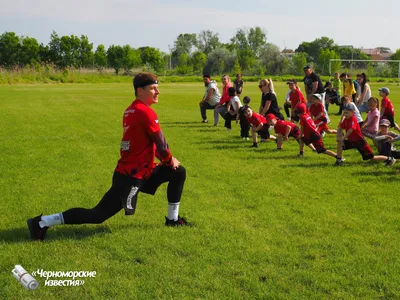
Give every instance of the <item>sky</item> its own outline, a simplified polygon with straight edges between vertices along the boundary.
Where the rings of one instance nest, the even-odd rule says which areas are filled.
[[[203,30],[210,30],[218,34],[221,42],[229,42],[239,28],[261,27],[267,34],[267,41],[277,45],[282,49],[286,48],[295,50],[302,41],[310,41],[323,36],[331,37],[338,45],[352,45],[359,48],[389,47],[393,52],[400,48],[400,36],[398,32],[400,25],[400,0],[382,0],[378,1],[364,0],[292,1],[294,0],[278,1],[230,0],[229,1],[155,0],[140,1],[134,0],[70,0],[66,1],[48,0],[0,0],[0,34],[9,31],[21,35],[35,38],[41,43],[48,44],[53,29],[59,36],[68,35],[87,35],[95,48],[100,44],[107,46],[128,44],[135,48],[146,46],[156,47],[167,53],[180,33],[198,33]]]

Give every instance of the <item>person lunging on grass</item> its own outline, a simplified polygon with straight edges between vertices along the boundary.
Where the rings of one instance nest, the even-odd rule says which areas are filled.
[[[120,149],[120,157],[113,175],[111,187],[96,206],[90,209],[82,208],[73,208],[53,215],[37,216],[26,221],[33,240],[43,240],[49,227],[65,224],[100,224],[123,209],[126,215],[133,215],[135,212],[138,194],[141,192],[154,195],[160,185],[168,181],[167,195],[168,203],[168,215],[165,222],[165,226],[180,226],[188,224],[186,220],[178,215],[181,197],[186,177],[186,170],[175,157],[173,157],[159,124],[158,118],[151,106],[158,103],[159,90],[157,76],[150,73],[139,73],[134,77],[133,83],[136,99],[124,112],[123,121],[123,134]],[[162,163],[157,165],[153,162],[156,156]]]

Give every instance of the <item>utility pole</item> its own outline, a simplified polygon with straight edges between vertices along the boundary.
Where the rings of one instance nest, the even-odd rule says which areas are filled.
[[[172,48],[169,44],[168,46],[170,54],[169,52],[169,68],[171,71],[172,67]]]

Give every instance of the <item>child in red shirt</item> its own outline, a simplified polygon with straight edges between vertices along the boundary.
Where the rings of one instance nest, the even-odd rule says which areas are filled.
[[[392,157],[385,156],[379,155],[374,155],[370,147],[367,143],[361,131],[360,127],[354,114],[354,106],[344,106],[344,118],[339,125],[337,136],[337,160],[335,165],[342,165],[343,162],[342,153],[343,150],[354,149],[354,148],[358,150],[364,160],[370,160],[385,161],[385,164],[390,166],[394,164],[396,160]],[[343,129],[346,130],[346,134],[343,135]]]
[[[313,144],[318,154],[322,153],[336,158],[336,153],[329,150],[325,149],[321,136],[316,129],[316,127],[311,117],[307,113],[307,108],[305,104],[301,103],[297,105],[296,112],[300,119],[300,126],[301,124],[300,135],[301,139],[300,146],[300,151],[299,156],[304,156],[304,144],[308,145]]]
[[[299,144],[300,142],[300,131],[297,125],[289,121],[285,121],[283,120],[277,119],[275,115],[271,114],[266,115],[266,119],[269,125],[274,127],[275,132],[278,136],[277,137],[277,150],[282,150],[283,146],[282,148],[283,140],[287,142],[289,137],[293,137]],[[313,151],[317,151],[316,150],[312,144],[308,145]]]
[[[244,115],[246,118],[252,129],[252,131],[253,145],[250,147],[258,148],[257,134],[258,136],[259,134],[264,141],[265,141],[269,139],[274,140],[276,140],[276,136],[270,135],[269,131],[269,127],[270,127],[267,123],[265,117],[257,113],[253,112],[251,108],[247,107],[244,111]]]
[[[379,94],[382,98],[381,104],[380,119],[385,119],[389,120],[391,124],[391,129],[393,126],[396,130],[400,131],[400,127],[394,121],[394,108],[388,96],[390,92],[389,88],[385,87],[378,89],[379,90]]]
[[[293,120],[297,122],[299,121],[299,117],[295,113],[297,105],[300,103],[304,103],[305,104],[307,103],[303,95],[297,85],[297,81],[294,79],[290,79],[287,83],[290,89],[289,98],[291,105],[291,111],[292,109],[291,116],[291,120]]]
[[[337,130],[330,130],[327,124],[327,119],[325,116],[325,112],[324,107],[321,102],[323,97],[319,94],[315,94],[313,95],[312,96],[312,103],[309,110],[312,118],[316,126],[317,130],[322,136],[326,133],[332,134],[336,134]]]

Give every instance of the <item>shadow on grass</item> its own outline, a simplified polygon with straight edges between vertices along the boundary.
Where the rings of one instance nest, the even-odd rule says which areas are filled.
[[[49,229],[46,236],[46,240],[57,240],[74,239],[79,240],[83,239],[88,238],[95,235],[103,235],[113,233],[110,227],[105,225],[97,226],[92,226],[82,225],[80,226],[68,226],[56,227],[52,229]],[[20,228],[14,228],[0,231],[0,242],[11,243],[24,243],[28,241],[32,241],[30,235],[29,231],[27,227],[22,227]]]
[[[385,181],[400,181],[400,170],[387,167],[388,169],[379,170],[375,171],[365,170],[367,171],[362,171],[352,172],[352,175],[357,176],[367,177],[371,177],[375,181],[377,176],[381,179],[385,179]]]
[[[43,242],[50,241],[48,242],[54,241],[71,239],[74,240],[83,240],[95,236],[99,237],[111,234],[114,232],[116,234],[121,233],[121,231],[134,230],[158,230],[166,228],[173,228],[164,226],[164,224],[132,223],[134,224],[113,225],[112,227],[106,224],[97,225],[93,224],[89,225],[75,225],[57,226],[49,229],[47,232],[46,238]],[[24,243],[32,241],[29,231],[27,227],[22,227],[18,228],[14,228],[5,230],[0,230],[0,243],[4,243],[8,244],[15,243]],[[191,222],[189,227],[195,227],[195,223]]]

